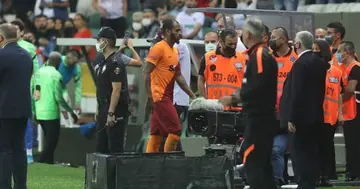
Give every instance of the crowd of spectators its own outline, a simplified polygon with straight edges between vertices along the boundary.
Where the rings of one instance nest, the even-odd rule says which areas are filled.
[[[180,22],[184,39],[203,39],[205,33],[211,30],[217,31],[217,19],[221,16],[213,13],[204,13],[200,12],[190,13],[186,9],[191,8],[218,7],[228,8],[251,9],[256,9],[259,0],[172,0],[168,1],[158,0],[1,0],[0,8],[1,12],[0,19],[4,23],[4,14],[15,14],[17,19],[21,20],[24,24],[24,39],[30,41],[38,47],[46,58],[52,50],[57,50],[63,53],[69,48],[56,46],[55,39],[60,37],[73,38],[89,38],[96,34],[101,26],[109,26],[115,30],[119,38],[123,37],[127,30],[131,30],[131,38],[153,38],[156,34],[160,26],[161,21],[169,17],[172,17]],[[300,0],[274,0],[274,9],[279,10],[296,10]],[[334,3],[353,2],[357,0],[306,0],[306,3]],[[243,15],[234,15],[237,27],[241,27],[243,19]],[[93,47],[86,47],[91,59],[95,57],[95,51]],[[79,50],[80,47],[69,47]]]

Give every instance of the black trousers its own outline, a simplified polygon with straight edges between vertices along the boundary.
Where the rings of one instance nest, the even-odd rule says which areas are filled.
[[[26,189],[27,171],[27,161],[25,147],[25,132],[28,118],[20,118],[16,119],[0,119],[0,189],[11,189],[11,180],[13,176],[14,182],[14,189]]]
[[[276,186],[273,174],[273,170],[271,162],[271,156],[272,152],[273,140],[279,127],[276,123],[275,113],[274,115],[270,115],[256,116],[247,115],[247,118],[245,119],[246,127],[244,135],[244,145],[245,152],[244,156],[246,177],[251,189],[276,189]]]
[[[320,129],[321,129],[319,137],[320,137],[319,143],[320,167],[320,176],[327,178],[336,178],[336,165],[335,152],[334,135],[337,127],[326,123],[324,123]]]
[[[346,152],[346,169],[351,175],[357,177],[355,176],[360,177],[360,116],[359,113],[355,119],[350,121],[346,121],[343,126],[343,130],[345,142]]]
[[[108,114],[109,104],[105,104],[99,105],[98,115],[96,129],[96,152],[105,154],[122,153],[124,150],[126,139],[126,130],[128,122],[128,105],[123,105],[120,110],[115,111],[115,117],[118,118],[123,117],[124,119],[117,121],[115,125],[110,127],[106,126],[107,118]]]
[[[55,119],[53,120],[39,120],[39,124],[40,124],[43,130],[45,139],[44,142],[44,146],[43,150],[40,155],[39,160],[39,162],[49,164],[54,164],[54,153],[57,146],[59,140],[60,130],[60,119]]]
[[[298,189],[316,189],[316,182],[318,181],[320,168],[319,163],[319,136],[321,135],[320,130],[321,130],[319,124],[315,124],[311,125],[296,125],[296,132],[290,134],[290,143],[291,157],[296,181],[298,185]]]
[[[115,31],[117,38],[123,38],[125,34],[125,32],[127,28],[127,22],[125,17],[119,17],[121,18],[111,19],[101,18],[100,22],[101,26],[102,27],[106,26],[111,28]]]

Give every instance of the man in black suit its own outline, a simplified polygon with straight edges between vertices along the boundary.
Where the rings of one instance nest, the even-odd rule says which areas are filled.
[[[11,189],[11,178],[14,177],[14,189],[26,189],[27,162],[25,148],[25,144],[24,140],[27,121],[31,114],[30,80],[31,78],[33,67],[32,60],[29,53],[21,47],[17,45],[17,27],[10,24],[2,24],[0,27],[0,108],[0,189]]]
[[[281,124],[289,129],[291,136],[290,144],[291,150],[291,154],[294,170],[298,185],[298,189],[315,189],[318,178],[318,138],[321,133],[319,128],[323,122],[323,104],[325,92],[325,81],[326,73],[330,66],[329,64],[311,51],[314,38],[310,32],[306,31],[302,31],[297,33],[293,43],[299,58],[295,62],[284,84],[283,93],[280,102],[280,114]]]

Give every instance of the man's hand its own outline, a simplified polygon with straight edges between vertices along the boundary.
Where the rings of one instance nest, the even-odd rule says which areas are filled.
[[[114,126],[116,122],[115,117],[115,115],[109,115],[108,114],[107,119],[106,125],[110,127]]]
[[[149,97],[151,98],[148,98],[147,103],[145,108],[146,112],[152,112],[154,104],[153,98]]]
[[[294,133],[296,132],[296,128],[294,124],[290,122],[288,122],[288,128],[289,132]]]
[[[77,105],[75,108],[75,110],[77,114],[81,114],[82,110],[81,112],[81,108],[80,105]]]
[[[68,120],[69,119],[68,114],[68,112],[66,111],[61,111],[62,114],[65,119]]]
[[[33,115],[32,118],[32,122],[36,124],[37,126],[38,122],[36,115]]]
[[[71,117],[72,117],[74,123],[76,124],[78,120],[78,116],[74,113],[71,113]]]
[[[220,103],[224,106],[228,106],[232,104],[232,96],[223,96],[225,97],[221,97],[219,100]]]
[[[35,100],[38,101],[36,100],[40,100],[40,91],[36,90],[35,90],[33,95]]]
[[[133,43],[131,39],[128,39],[127,41],[127,45],[126,46],[131,49],[133,48]]]

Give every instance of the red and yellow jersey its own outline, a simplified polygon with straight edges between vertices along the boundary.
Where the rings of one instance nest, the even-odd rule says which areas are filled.
[[[175,80],[176,73],[180,68],[179,64],[178,51],[176,47],[170,47],[168,43],[164,40],[155,44],[150,50],[146,59],[146,61],[150,63],[155,65],[155,67],[151,74],[151,89],[152,95],[154,102],[165,100],[169,100],[173,101],[173,92]]]

